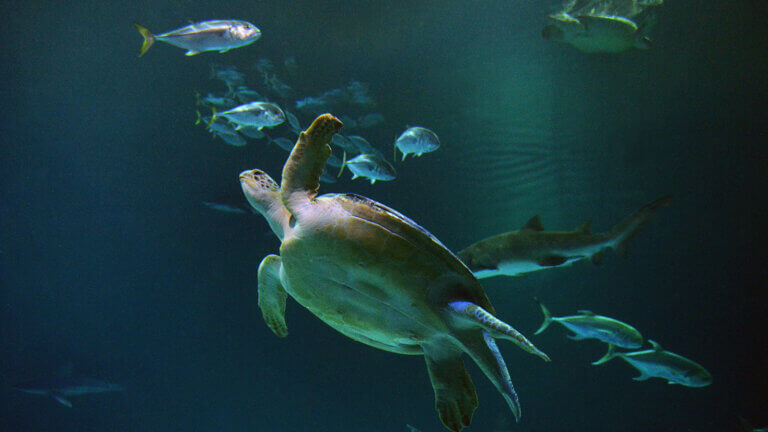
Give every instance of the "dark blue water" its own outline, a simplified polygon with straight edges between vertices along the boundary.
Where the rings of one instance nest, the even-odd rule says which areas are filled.
[[[765,241],[766,102],[768,94],[768,4],[764,1],[713,2],[671,1],[659,9],[654,48],[612,56],[589,56],[541,38],[540,29],[556,4],[515,1],[459,2],[445,1],[13,2],[0,2],[0,105],[0,431],[400,431],[409,423],[424,431],[442,431],[423,359],[383,352],[346,339],[290,300],[287,315],[290,337],[278,340],[267,328],[256,305],[256,271],[261,258],[279,246],[262,217],[213,212],[200,202],[239,196],[238,172],[259,166],[277,178],[287,153],[256,141],[243,148],[229,147],[194,125],[194,91],[221,90],[208,76],[211,61],[238,66],[252,86],[262,85],[252,65],[259,58],[297,58],[300,74],[288,82],[304,97],[357,80],[368,83],[387,122],[364,135],[389,156],[393,139],[408,125],[427,125],[439,134],[443,146],[437,152],[397,164],[398,180],[374,185],[345,176],[322,191],[361,193],[404,212],[455,250],[486,236],[521,227],[532,215],[541,214],[546,229],[569,231],[591,217],[595,231],[603,231],[640,206],[668,193],[675,197],[633,241],[626,261],[609,254],[600,267],[587,263],[516,277],[482,281],[500,316],[530,337],[542,319],[532,296],[539,296],[557,316],[588,309],[625,320],[668,349],[696,360],[711,372],[715,382],[702,390],[668,385],[662,381],[632,382],[636,372],[618,360],[598,368],[590,365],[606,349],[598,342],[571,342],[558,327],[532,339],[554,360],[547,364],[502,341],[500,345],[523,406],[523,420],[516,426],[503,400],[476,367],[470,366],[480,401],[470,431],[737,431],[739,415],[758,426],[768,425]],[[159,43],[139,60],[140,39],[132,21],[159,33],[198,19],[245,18],[260,27],[264,36],[248,48],[187,58],[180,49]],[[75,398],[71,410],[47,398],[16,392],[11,385],[56,374],[67,363],[74,373],[122,384],[127,391]]]

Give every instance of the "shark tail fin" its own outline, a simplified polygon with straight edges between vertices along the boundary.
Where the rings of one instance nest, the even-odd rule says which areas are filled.
[[[134,23],[134,26],[139,32],[143,38],[143,42],[140,50],[139,57],[143,56],[151,47],[155,41],[155,36],[148,30],[144,27],[138,24],[139,23]]]
[[[534,335],[537,335],[544,331],[553,321],[551,314],[547,307],[542,303],[540,302],[538,298],[534,297],[534,299],[539,305],[541,309],[542,313],[544,317],[544,321],[536,332],[534,332]]]
[[[628,244],[631,240],[659,209],[667,207],[671,201],[672,197],[668,195],[642,207],[630,215],[613,227],[609,233],[614,245],[613,247],[617,254],[623,258],[627,255]]]
[[[605,355],[596,361],[591,363],[593,364],[591,365],[600,365],[609,361],[615,357],[618,354],[615,349],[617,347],[614,345],[609,343],[608,345],[608,349]]]

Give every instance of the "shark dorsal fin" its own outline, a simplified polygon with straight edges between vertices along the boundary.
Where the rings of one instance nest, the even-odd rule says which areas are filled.
[[[595,313],[589,310],[585,310],[581,309],[583,310],[579,310],[576,312],[582,315],[589,316],[594,316],[595,314]]]
[[[581,226],[577,228],[576,232],[586,234],[591,234],[591,230],[592,220],[590,219],[586,221],[585,221]]]
[[[650,340],[649,338],[648,342],[652,345],[652,349],[656,351],[663,351],[663,349],[660,344],[659,344],[653,340]]]
[[[523,230],[543,231],[543,227],[540,216],[537,215],[533,217],[524,225]]]

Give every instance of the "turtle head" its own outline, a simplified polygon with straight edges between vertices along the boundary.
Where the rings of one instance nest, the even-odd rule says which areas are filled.
[[[282,240],[289,221],[289,216],[280,198],[280,187],[269,175],[258,169],[242,171],[239,176],[240,184],[245,196],[251,207],[265,217],[274,233]]]

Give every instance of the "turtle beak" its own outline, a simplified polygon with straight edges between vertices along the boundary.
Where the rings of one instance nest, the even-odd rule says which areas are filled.
[[[248,180],[252,180],[254,176],[253,175],[253,170],[245,170],[239,174],[239,180],[241,183]]]

